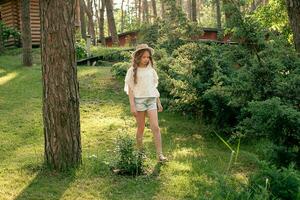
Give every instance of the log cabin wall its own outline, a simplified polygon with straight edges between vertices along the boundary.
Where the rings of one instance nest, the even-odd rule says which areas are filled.
[[[8,27],[12,27],[15,28],[20,31],[21,29],[21,0],[0,0],[0,9],[2,20]],[[39,0],[31,0],[30,5],[31,28],[32,36],[32,42],[33,46],[39,46],[40,44],[40,25],[39,4]],[[14,45],[14,44],[19,41],[13,41],[15,40],[11,37],[7,43],[8,46]]]

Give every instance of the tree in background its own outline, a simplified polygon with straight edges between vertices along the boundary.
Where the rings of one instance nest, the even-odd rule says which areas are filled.
[[[119,45],[119,41],[117,33],[115,21],[114,17],[113,8],[112,2],[109,0],[102,0],[105,1],[107,16],[108,25],[111,35],[113,44],[118,45]]]
[[[295,47],[297,52],[300,53],[300,1],[298,0],[286,0],[286,4],[289,18],[289,20],[293,33],[293,38]]]
[[[86,40],[86,25],[85,10],[85,4],[84,0],[79,0],[80,2],[80,12],[81,10],[80,15],[81,31],[82,38],[85,40]]]
[[[32,66],[32,43],[31,30],[30,11],[30,0],[23,0],[22,3],[21,8],[22,32],[22,38],[23,56],[23,65],[26,66]]]

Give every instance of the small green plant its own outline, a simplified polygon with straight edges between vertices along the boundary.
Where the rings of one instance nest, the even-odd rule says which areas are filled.
[[[126,175],[136,176],[144,173],[145,171],[145,166],[144,162],[145,158],[145,152],[142,152],[135,150],[135,143],[133,138],[128,135],[123,135],[125,136],[120,136],[117,138],[116,149],[117,156],[112,167],[113,171],[119,174]]]
[[[81,39],[78,43],[77,41],[75,45],[76,49],[76,55],[77,59],[82,59],[87,57],[87,53],[85,40],[83,39]]]
[[[20,40],[20,33],[17,29],[6,26],[1,20],[0,23],[0,29],[2,30],[2,34],[1,36],[4,43],[5,46],[5,44],[9,39],[9,38],[13,37],[14,40],[16,45],[18,45],[18,43]]]

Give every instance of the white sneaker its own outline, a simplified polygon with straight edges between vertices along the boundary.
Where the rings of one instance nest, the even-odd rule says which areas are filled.
[[[162,154],[161,153],[158,157],[158,162],[163,163],[167,162],[169,160]]]

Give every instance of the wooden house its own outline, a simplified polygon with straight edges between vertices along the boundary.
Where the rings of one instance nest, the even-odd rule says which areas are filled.
[[[20,31],[21,29],[21,0],[0,0],[0,18],[4,23],[6,25],[9,27],[14,28]],[[40,23],[39,4],[39,0],[31,0],[30,3],[30,14],[31,22],[32,42],[33,46],[37,46],[40,45]],[[16,41],[15,42],[13,38],[10,38],[7,44],[7,45],[11,45],[21,41]]]

